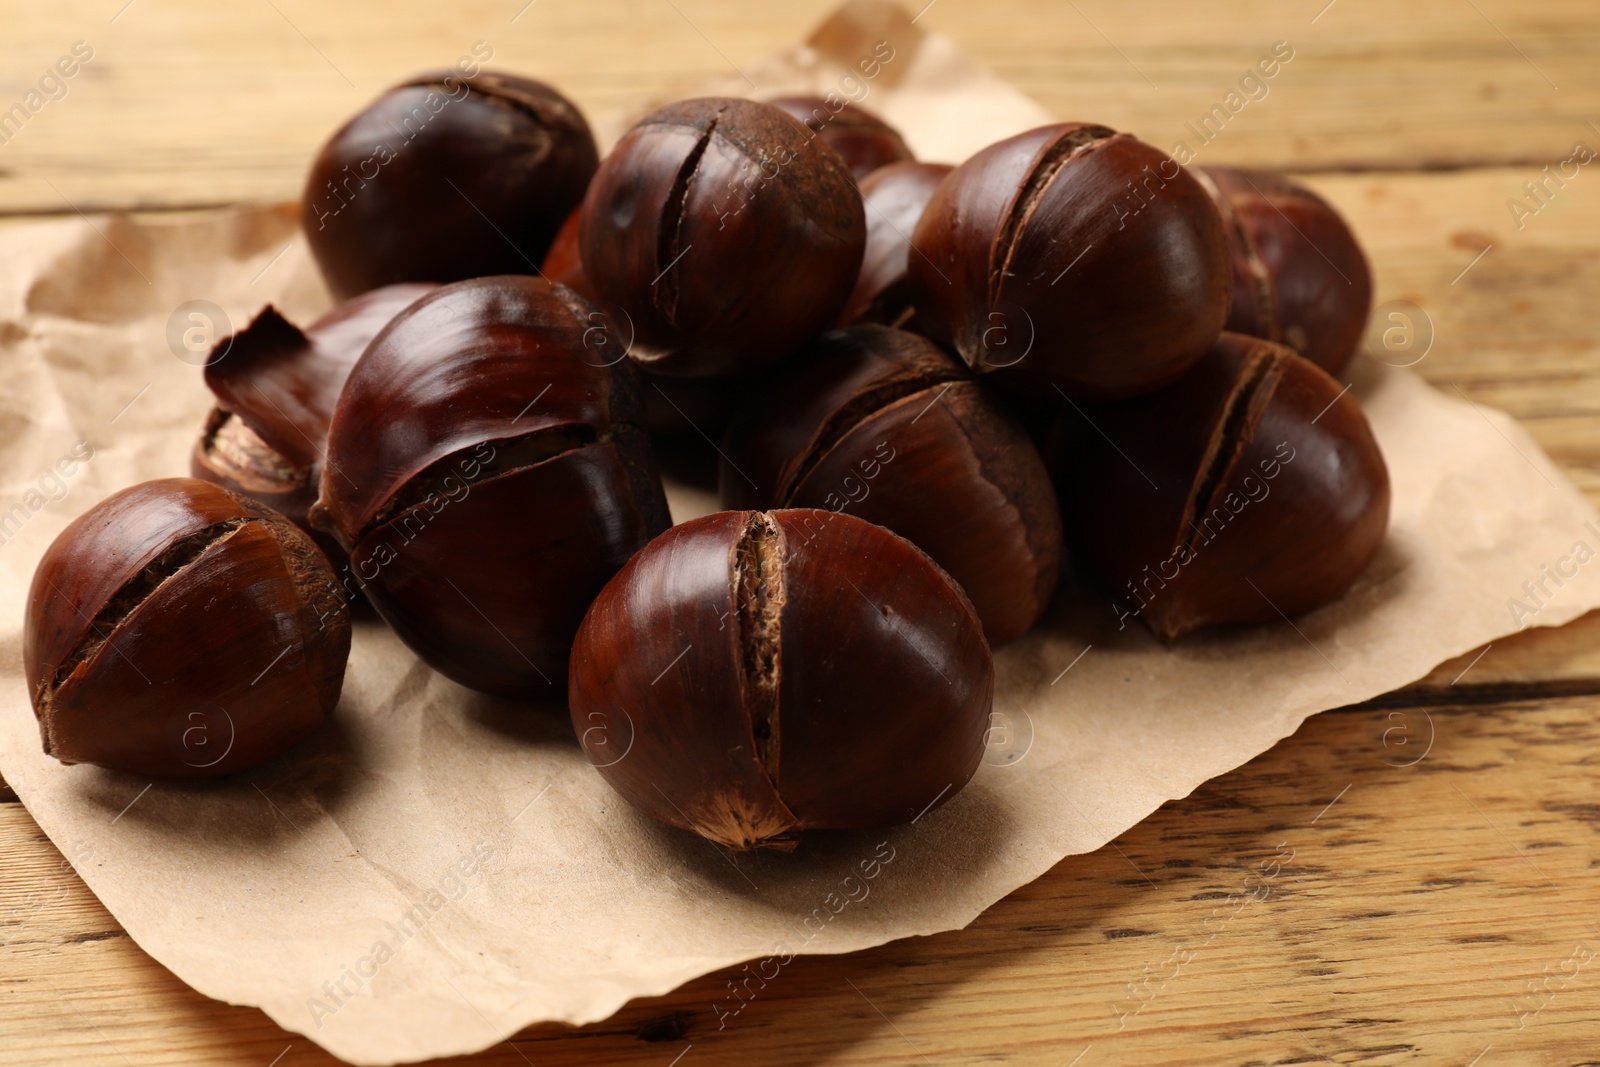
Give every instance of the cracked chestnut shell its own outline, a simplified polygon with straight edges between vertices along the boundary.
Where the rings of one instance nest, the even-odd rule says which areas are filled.
[[[570,714],[585,751],[607,781],[643,813],[732,848],[791,848],[802,830],[875,828],[906,822],[961,789],[980,763],[993,695],[994,667],[976,615],[956,584],[908,541],[856,517],[815,510],[718,513],[673,527],[629,561],[590,607],[572,652]]]
[[[934,339],[952,345],[973,370],[1027,376],[1046,389],[1052,384],[1074,397],[1108,399],[1146,393],[1179,377],[1215,342],[1229,313],[1233,280],[1228,238],[1219,212],[1199,183],[1165,154],[1125,133],[1089,123],[1067,123],[1037,128],[990,145],[962,164],[936,188],[918,224],[908,270],[920,323]]]
[[[1148,397],[1063,411],[1050,451],[1074,559],[1118,598],[1114,607],[1123,626],[1136,616],[1165,641],[1218,623],[1261,623],[1304,613],[1341,597],[1376,556],[1387,530],[1390,500],[1389,474],[1370,427],[1355,399],[1322,370],[1283,345],[1227,332],[1202,360],[1178,382]]]
[[[584,270],[599,300],[625,308],[634,328],[633,359],[657,374],[690,377],[722,375],[769,365],[794,352],[833,321],[855,281],[865,241],[864,210],[851,175],[838,155],[791,117],[770,105],[726,97],[682,101],[653,112],[627,133],[600,166],[585,199],[579,241]]]
[[[723,439],[719,484],[724,508],[818,508],[847,513],[887,528],[915,543],[959,583],[973,604],[992,647],[1026,633],[1046,608],[1058,578],[1062,544],[1059,510],[1048,471],[1023,427],[960,363],[919,335],[874,324],[827,333],[762,387],[760,405],[747,405]]]
[[[636,376],[626,360],[602,358],[589,333],[591,308],[572,292],[534,277],[504,276],[453,283],[408,306],[371,344],[346,381],[328,435],[328,459],[312,521],[348,549],[352,571],[371,603],[422,660],[465,686],[506,696],[560,699],[573,634],[593,597],[634,552],[669,524],[664,493],[644,430]]]
[[[1196,176],[1211,194],[1227,222],[1232,246],[1235,282],[1233,302],[1226,329],[1284,343],[1337,378],[1358,350],[1373,301],[1369,264],[1352,230],[1333,208],[1305,186],[1275,172],[1219,167],[1197,168]]]
[[[915,158],[898,131],[872,111],[841,99],[837,108],[826,98],[811,96],[793,96],[772,99],[768,102],[802,123],[814,134],[821,137],[841,158],[858,181],[881,167]]]
[[[338,568],[344,561],[336,542],[310,527],[307,514],[318,493],[328,427],[346,376],[373,337],[401,310],[436,287],[430,284],[404,284],[371,291],[338,306],[302,331],[268,304],[245,329],[215,344],[203,370],[204,381],[217,400],[191,455],[190,475],[257,499],[309,532]]]
[[[302,220],[309,244],[330,289],[340,300],[388,284],[411,281],[449,282],[473,277],[534,270],[569,212],[579,203],[599,161],[591,130],[576,106],[547,84],[514,75],[485,72],[469,77],[447,70],[422,73],[392,88],[334,134],[314,159],[303,198]]]
[[[215,777],[249,769],[277,756],[312,733],[338,703],[350,645],[350,617],[325,559],[304,532],[257,502],[197,479],[174,478],[142,483],[112,495],[69,524],[41,558],[28,595],[24,640],[25,670],[46,753],[65,763],[90,763],[130,773],[167,778]]]
[[[949,165],[906,161],[883,166],[861,180],[860,189],[866,211],[867,238],[862,264],[855,286],[839,318],[840,326],[865,321],[910,328],[915,313],[908,276],[908,258],[920,254],[911,246],[911,237],[935,188],[954,168]]]

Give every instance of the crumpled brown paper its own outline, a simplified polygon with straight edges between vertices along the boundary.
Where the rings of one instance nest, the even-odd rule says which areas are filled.
[[[1164,649],[1137,625],[1121,631],[1107,606],[1076,607],[1070,588],[1046,626],[998,655],[995,747],[967,790],[914,824],[885,833],[818,836],[792,854],[735,855],[635,815],[586,763],[560,710],[532,711],[465,691],[427,670],[381,625],[359,625],[343,701],[333,722],[311,742],[256,772],[217,784],[164,784],[44,758],[21,676],[21,620],[26,587],[39,554],[70,518],[113,490],[144,478],[181,473],[209,402],[195,365],[212,315],[240,325],[266,300],[304,321],[327,305],[290,210],[258,209],[144,223],[122,219],[56,223],[0,234],[0,346],[8,381],[0,397],[0,771],[93,890],[144,949],[206,995],[255,1006],[353,1063],[383,1064],[479,1050],[537,1020],[598,1021],[633,997],[664,993],[692,977],[745,962],[769,981],[799,952],[835,953],[960,926],[1067,855],[1094,850],[1157,808],[1264,751],[1313,713],[1396,689],[1443,661],[1517,628],[1506,603],[1581,541],[1600,547],[1598,516],[1509,417],[1442,396],[1409,373],[1361,360],[1354,385],[1391,467],[1395,504],[1388,542],[1367,575],[1339,603],[1290,623],[1197,637]],[[804,46],[744,71],[763,94],[839,87],[886,115],[925,158],[958,160],[985,143],[1045,120],[1040,110],[890,7],[849,5]],[[1600,604],[1600,570],[1579,569],[1528,623],[1558,625]],[[710,509],[706,496],[674,491],[678,518]],[[602,724],[621,759],[626,724]]]

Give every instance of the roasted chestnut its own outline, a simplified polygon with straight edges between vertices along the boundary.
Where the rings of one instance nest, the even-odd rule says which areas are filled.
[[[268,304],[244,330],[215,344],[204,368],[204,381],[217,400],[191,456],[191,475],[260,500],[308,532],[339,567],[344,561],[335,541],[310,527],[306,513],[317,497],[329,421],[348,373],[373,337],[401,310],[436,287],[430,284],[404,284],[371,291],[342,304],[301,331]]]
[[[347,379],[328,434],[328,459],[311,522],[337,538],[352,561],[347,573],[404,641],[428,664],[466,686],[496,694],[560,700],[573,633],[596,593],[634,552],[669,524],[665,498],[645,432],[635,371],[596,340],[588,306],[572,291],[533,277],[505,276],[452,283],[408,307],[369,347]]]
[[[592,292],[585,277],[578,242],[578,237],[581,221],[582,207],[581,202],[569,215],[553,240],[540,267],[539,273],[552,283],[566,286],[585,296],[591,296]]]
[[[581,200],[598,163],[598,152],[587,123],[572,102],[544,83],[508,74],[446,70],[419,74],[388,91],[334,134],[314,160],[302,202],[303,229],[329,289],[341,299],[388,284],[410,281],[449,282],[478,276],[533,272],[566,217]]]
[[[681,101],[654,112],[628,132],[600,166],[585,199],[579,241],[583,268],[598,298],[626,310],[634,336],[631,356],[647,369],[662,374],[697,378],[757,369],[791,354],[833,321],[855,281],[865,241],[864,211],[852,178],[838,155],[794,120],[770,105],[726,97]]]
[[[1019,637],[1040,617],[1054,590],[1060,566],[1062,536],[1058,507],[1047,470],[1022,426],[961,364],[921,336],[874,324],[827,333],[760,388],[761,403],[747,405],[724,437],[719,484],[724,508],[821,508],[850,514],[893,530],[923,550],[961,585],[973,604],[992,647]]]
[[[875,322],[893,326],[907,326],[915,315],[907,276],[909,257],[920,254],[910,242],[928,200],[941,180],[954,169],[948,165],[907,161],[882,166],[863,179],[859,186],[865,209],[867,235],[864,255],[857,282],[838,320],[842,326],[857,322]]]
[[[955,169],[934,191],[915,231],[908,272],[920,322],[936,340],[948,343],[979,373],[1006,370],[1079,398],[1116,398],[1150,391],[1177,378],[1215,342],[1229,311],[1233,283],[1228,239],[1220,214],[1199,183],[1167,155],[1127,134],[1087,123],[1065,123],[1028,131],[989,146]]]
[[[1049,451],[1076,564],[1113,593],[1120,630],[1135,616],[1166,641],[1212,624],[1268,622],[1299,614],[1336,600],[1359,577],[1380,549],[1389,520],[1390,484],[1383,457],[1359,405],[1329,374],[1279,344],[1229,332],[1181,379],[1157,393],[1131,400],[1066,408]]]
[[[771,104],[803,123],[816,135],[820,136],[843,160],[858,181],[882,166],[915,158],[899,132],[871,111],[837,97],[832,99],[810,96],[772,98]]]
[[[215,777],[249,769],[278,755],[311,734],[338,702],[350,646],[350,616],[325,559],[304,532],[257,502],[204,481],[176,478],[140,483],[113,495],[70,523],[46,551],[35,573],[26,604],[24,666],[45,752],[66,764],[87,763],[146,776],[178,778]]]
[[[718,513],[675,526],[634,557],[602,591],[583,621],[572,654],[569,712],[586,752],[608,782],[641,812],[734,849],[793,847],[801,830],[874,828],[905,822],[958,792],[980,763],[993,695],[994,667],[977,618],[959,587],[910,542],[858,518],[818,510]]]
[[[1359,347],[1372,303],[1372,283],[1367,259],[1349,226],[1331,206],[1304,186],[1276,172],[1205,166],[1194,173],[1212,196],[1227,222],[1233,250],[1234,297],[1226,329],[1284,343],[1334,376],[1341,374]]]

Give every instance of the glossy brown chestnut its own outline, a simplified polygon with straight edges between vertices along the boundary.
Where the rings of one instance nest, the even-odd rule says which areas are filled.
[[[335,541],[310,527],[306,514],[317,496],[329,423],[346,376],[373,337],[404,308],[436,287],[428,283],[387,286],[352,299],[300,330],[269,305],[244,330],[215,344],[204,368],[204,381],[217,400],[191,456],[190,475],[258,499],[312,535],[338,568],[344,561]]]
[[[72,522],[48,548],[34,575],[26,611],[23,661],[46,753],[66,763],[89,763],[141,775],[174,778],[215,777],[249,769],[282,753],[309,735],[337,705],[350,647],[350,616],[326,561],[305,533],[257,502],[200,480],[177,478],[142,483],[116,493]]]
[[[303,228],[329,288],[341,299],[388,284],[410,281],[448,282],[472,277],[534,270],[566,217],[581,200],[599,159],[588,125],[573,103],[545,84],[513,75],[485,72],[469,76],[448,70],[422,73],[393,88],[338,130],[320,151],[311,168],[302,204]]]
[[[858,181],[882,166],[915,158],[898,131],[871,111],[837,97],[833,100],[811,96],[773,98],[770,103],[807,126],[812,133],[821,137],[843,160]]]
[[[589,333],[591,308],[571,291],[534,277],[504,276],[452,283],[408,307],[369,347],[349,376],[330,427],[327,465],[311,521],[335,536],[351,555],[348,576],[421,659],[463,685],[491,693],[560,700],[573,634],[593,597],[629,556],[669,524],[664,494],[644,430],[637,380],[626,359],[604,359]]]
[[[1350,227],[1332,207],[1306,187],[1276,172],[1218,167],[1196,168],[1196,176],[1212,195],[1227,222],[1232,245],[1235,282],[1233,303],[1226,329],[1284,343],[1334,376],[1340,375],[1358,349],[1371,308],[1372,286],[1368,262]]]
[[[876,325],[863,325],[826,334],[761,387],[759,404],[747,404],[724,438],[719,483],[724,508],[818,508],[848,513],[894,531],[917,545],[959,583],[973,603],[991,647],[1026,633],[1047,606],[1058,578],[1062,541],[1058,506],[1047,470],[1021,425],[960,363],[919,335]]]
[[[933,192],[912,239],[920,254],[908,258],[909,275],[921,325],[937,340],[951,344],[977,372],[1007,370],[1058,387],[1074,397],[1108,399],[1145,393],[1177,378],[1214,343],[1229,312],[1233,283],[1228,239],[1220,214],[1198,181],[1165,154],[1129,135],[1087,123],[1066,123],[1031,130],[991,145],[955,169]]]
[[[702,378],[760,368],[791,354],[833,321],[855,281],[865,241],[864,211],[853,180],[839,156],[789,116],[769,105],[727,97],[681,101],[653,113],[628,132],[600,166],[585,200],[579,240],[583,267],[598,298],[626,310],[634,331],[632,356],[653,373]]]
[[[553,283],[567,286],[585,297],[592,297],[592,291],[584,273],[578,241],[582,212],[581,202],[569,215],[553,240],[540,267],[540,274]]]
[[[904,822],[960,790],[980,763],[993,695],[994,668],[978,622],[961,590],[911,543],[862,519],[815,510],[717,513],[676,526],[637,554],[604,589],[585,618],[573,650],[569,702],[572,721],[588,756],[609,783],[644,814],[738,850],[759,845],[791,849],[800,830],[875,828]]]
[[[1312,610],[1339,598],[1362,573],[1380,549],[1389,521],[1390,485],[1383,457],[1359,405],[1330,375],[1282,345],[1227,332],[1185,377],[1153,395],[1116,403],[1087,405],[1063,412],[1050,453],[1075,561],[1118,598],[1113,606],[1122,627],[1136,616],[1167,641],[1212,624],[1270,622]]]
[[[866,211],[867,239],[858,280],[839,318],[840,326],[860,322],[874,322],[892,326],[907,326],[915,316],[908,276],[908,257],[918,254],[911,246],[911,237],[935,188],[954,168],[945,164],[932,164],[909,161],[882,166],[861,181],[860,189]]]

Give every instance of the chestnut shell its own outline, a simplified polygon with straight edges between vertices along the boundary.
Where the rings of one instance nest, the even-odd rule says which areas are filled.
[[[852,177],[840,157],[793,119],[771,105],[724,97],[681,101],[654,112],[629,131],[600,166],[585,198],[579,238],[582,266],[598,299],[621,306],[633,321],[632,356],[650,371],[665,375],[705,377],[758,369],[791,354],[835,319],[857,276],[865,240],[864,211]]]
[[[349,549],[352,569],[373,606],[424,661],[465,686],[506,696],[560,699],[573,634],[593,597],[629,556],[670,523],[659,475],[643,428],[638,382],[627,359],[603,359],[589,335],[591,308],[570,290],[524,275],[454,282],[410,306],[377,337],[350,374],[329,431],[328,462],[311,520]]]
[[[142,483],[114,494],[71,522],[46,551],[35,573],[27,601],[23,652],[26,677],[46,752],[65,763],[89,763],[155,778],[215,777],[249,769],[275,757],[310,734],[337,705],[350,647],[350,617],[325,559],[304,533],[259,503],[198,479],[175,478]]]
[[[867,240],[858,279],[839,317],[839,325],[866,322],[916,329],[908,269],[909,257],[922,254],[912,245],[912,235],[935,188],[954,168],[950,165],[905,161],[883,166],[861,180],[860,189],[866,213]]]
[[[431,284],[413,283],[374,289],[335,308],[301,331],[268,304],[243,331],[216,343],[203,370],[205,383],[217,400],[191,455],[190,475],[257,499],[311,534],[337,568],[344,560],[336,542],[309,526],[308,511],[317,497],[328,426],[347,375],[374,336],[402,309],[437,287]]]
[[[379,286],[408,281],[444,282],[535,269],[562,223],[580,201],[599,160],[591,130],[576,106],[547,84],[514,75],[485,71],[469,78],[448,70],[420,73],[389,90],[332,135],[313,161],[302,204],[303,227],[328,287],[341,300]]]
[[[1207,166],[1195,172],[1227,219],[1232,247],[1235,280],[1233,304],[1225,329],[1284,343],[1337,378],[1359,348],[1372,304],[1372,279],[1367,259],[1349,225],[1329,204],[1306,187],[1276,172]]]
[[[1179,377],[1214,343],[1230,310],[1233,280],[1227,234],[1217,208],[1197,180],[1158,150],[1128,135],[1083,122],[1037,128],[990,145],[956,168],[933,192],[912,239],[920,254],[907,261],[918,318],[931,337],[951,345],[974,370],[1027,376],[1078,398],[1108,399],[1146,393]]]
[[[769,103],[802,123],[813,133],[821,137],[841,158],[858,181],[879,168],[895,163],[915,159],[913,154],[898,131],[869,109],[844,101],[836,110],[826,98],[811,96],[792,96],[771,99]]]
[[[1183,379],[1150,396],[1108,404],[1089,404],[1063,411],[1048,452],[1065,513],[1066,534],[1078,565],[1116,596],[1123,625],[1135,615],[1166,641],[1214,624],[1268,622],[1310,611],[1342,596],[1381,548],[1388,524],[1391,485],[1382,455],[1356,399],[1325,372],[1278,343],[1227,333]]]
[[[980,763],[993,695],[993,664],[976,617],[960,588],[909,542],[861,519],[814,510],[718,513],[673,527],[628,562],[592,605],[574,642],[569,712],[582,744],[603,777],[641,812],[733,848],[792,847],[800,830],[874,828],[905,822],[959,791]],[[625,757],[615,757],[623,735],[632,740]]]
[[[992,647],[1022,636],[1042,614],[1055,589],[1061,558],[1062,534],[1058,507],[1048,471],[1022,426],[960,363],[920,336],[874,324],[827,333],[760,388],[760,402],[747,404],[723,440],[719,484],[725,508],[818,508],[847,513],[885,527],[915,543],[956,580],[972,601]]]

